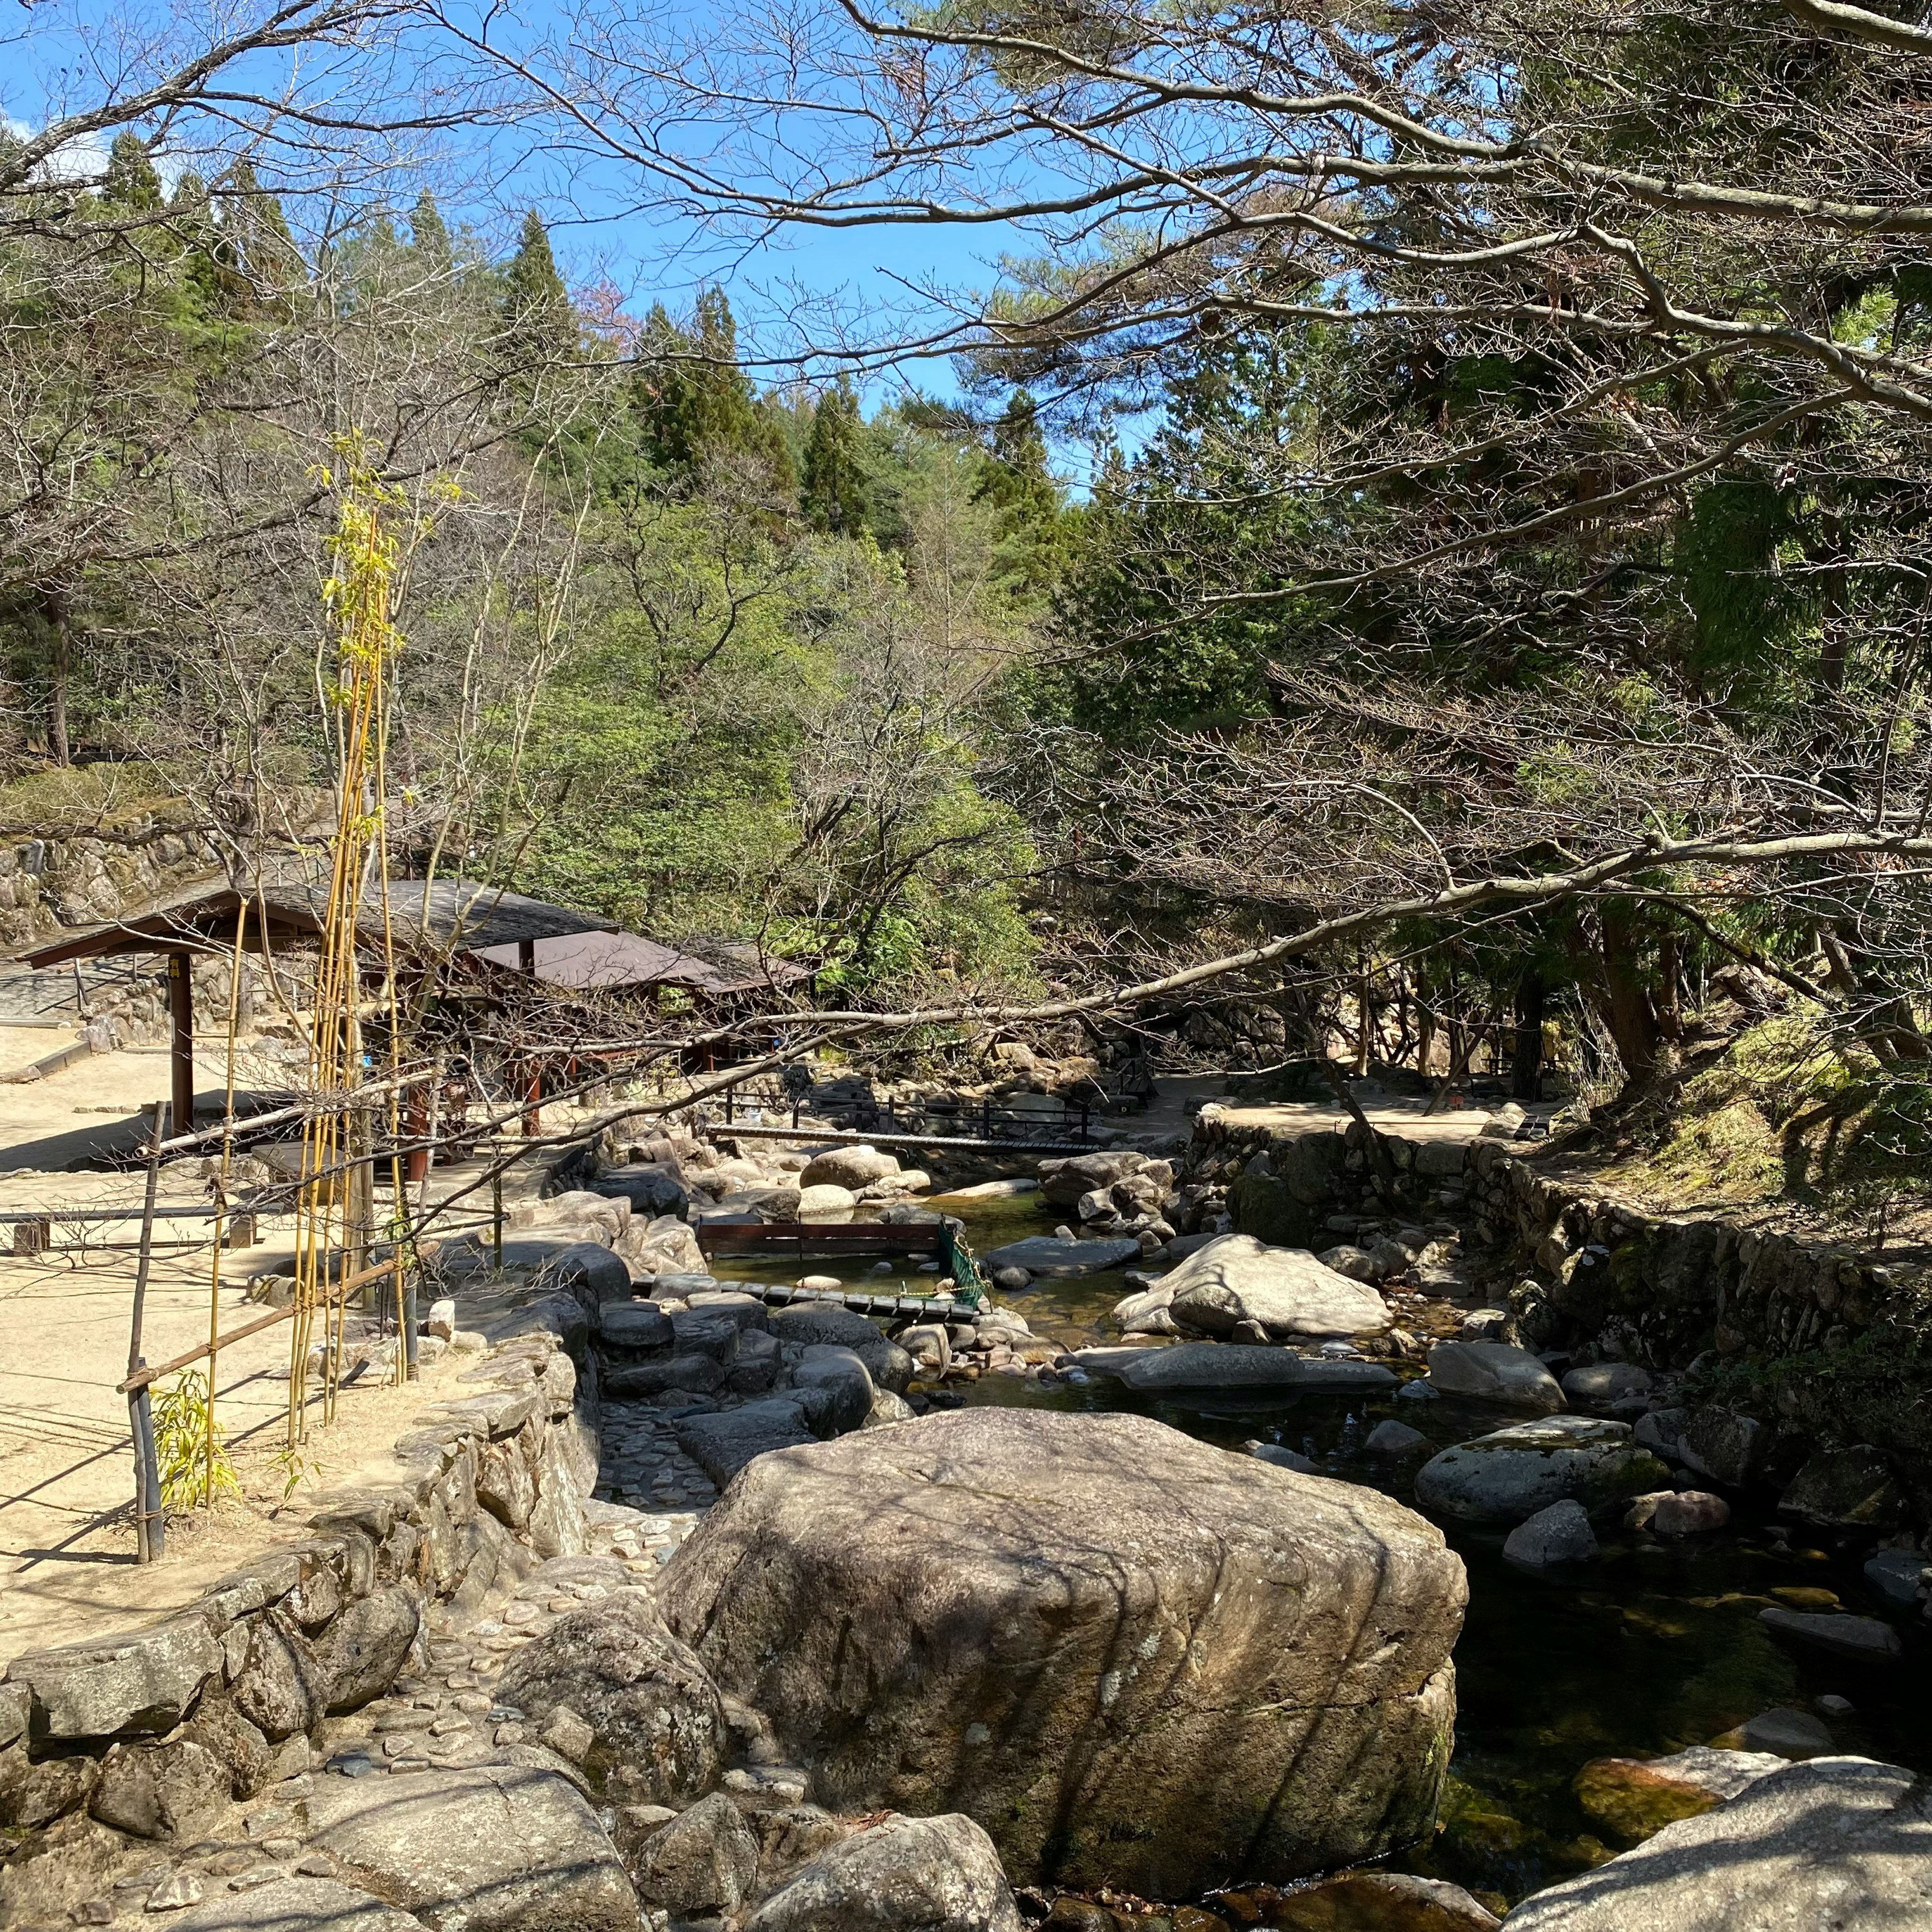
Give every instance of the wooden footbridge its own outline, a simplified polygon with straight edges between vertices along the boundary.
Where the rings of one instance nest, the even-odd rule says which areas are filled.
[[[830,1300],[866,1314],[915,1315],[925,1318],[949,1319],[953,1310],[968,1317],[980,1306],[986,1289],[977,1264],[958,1227],[948,1220],[916,1222],[831,1223],[701,1221],[693,1227],[699,1246],[708,1260],[717,1255],[761,1259],[815,1256],[828,1258],[914,1255],[933,1258],[952,1286],[948,1292],[930,1297],[872,1293],[854,1288],[808,1290],[782,1284],[734,1282],[732,1286],[775,1304]]]

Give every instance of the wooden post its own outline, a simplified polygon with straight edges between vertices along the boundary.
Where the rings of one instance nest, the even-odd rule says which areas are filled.
[[[492,1174],[493,1247],[494,1270],[500,1274],[503,1267],[505,1220],[502,1174],[500,1170]]]
[[[164,1552],[165,1528],[148,1392],[146,1385],[129,1396],[130,1424],[135,1463],[136,1552],[138,1562],[146,1564],[158,1559]],[[143,1364],[142,1346],[146,1292],[151,1264],[161,1143],[168,1137],[170,1115],[166,1102],[155,1104],[146,1184],[144,1207],[130,1322],[128,1374],[131,1377]]]
[[[167,976],[171,1026],[171,1100],[172,1117],[184,1132],[193,1130],[194,1117],[194,1026],[192,1003],[191,956],[182,951],[168,955]]]

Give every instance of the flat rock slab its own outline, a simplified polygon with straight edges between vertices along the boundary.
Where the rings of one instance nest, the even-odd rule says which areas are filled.
[[[642,1916],[629,1878],[590,1806],[566,1779],[548,1770],[488,1764],[472,1769],[423,1772],[406,1778],[319,1778],[307,1803],[314,1845],[333,1856],[344,1879],[413,1916],[436,1932],[640,1932]]]
[[[1902,1641],[1890,1626],[1875,1618],[1827,1612],[1810,1612],[1773,1606],[1760,1611],[1760,1621],[1775,1634],[1856,1660],[1884,1663],[1897,1660],[1902,1654]]]
[[[1009,1268],[1024,1268],[1031,1274],[1056,1276],[1079,1276],[1119,1268],[1138,1258],[1142,1251],[1138,1241],[1125,1238],[1066,1240],[1048,1236],[1034,1236],[999,1248],[980,1258],[982,1265],[992,1273]]]
[[[1443,1394],[1543,1414],[1554,1414],[1567,1407],[1564,1390],[1540,1360],[1526,1350],[1498,1341],[1452,1341],[1436,1343],[1429,1352],[1429,1380]]]
[[[808,1445],[818,1439],[808,1426],[797,1402],[776,1397],[714,1414],[683,1418],[674,1427],[680,1445],[716,1486],[721,1490],[749,1462],[771,1451]]]
[[[1122,1363],[1118,1372],[1130,1388],[1144,1391],[1183,1389],[1264,1389],[1322,1393],[1351,1393],[1394,1388],[1398,1378],[1388,1367],[1369,1361],[1308,1359],[1285,1347],[1207,1342],[1182,1344],[1163,1349],[1135,1352],[1135,1359]]]
[[[1189,1897],[1238,1876],[1285,1879],[1359,1861],[1420,1836],[1434,1814],[1453,1720],[1453,1646],[1467,1591],[1461,1562],[1423,1519],[1371,1490],[1302,1476],[1201,1443],[1145,1418],[985,1408],[925,1418],[763,1457],[746,1468],[664,1570],[659,1598],[670,1626],[694,1646],[722,1689],[765,1714],[786,1754],[812,1768],[817,1799],[838,1812],[965,1813],[989,1832],[1016,1881],[1117,1885],[1151,1897]]]
[[[1505,1932],[1912,1932],[1932,1923],[1932,1789],[1911,1771],[1861,1758],[1819,1759],[1767,1775],[1721,1808],[1667,1826],[1644,1844],[1582,1876],[1534,1894],[1508,1916]]]
[[[1388,1306],[1375,1288],[1328,1267],[1306,1250],[1269,1246],[1247,1234],[1232,1234],[1216,1238],[1183,1259],[1161,1282],[1175,1320],[1199,1333],[1227,1334],[1245,1320],[1257,1322],[1272,1334],[1336,1337],[1383,1330],[1390,1324]]]
[[[199,1906],[168,1922],[177,1932],[422,1932],[422,1922],[369,1894],[323,1877],[290,1876],[254,1886],[239,1892],[219,1891]]]
[[[1759,1779],[1788,1767],[1790,1759],[1767,1753],[1696,1746],[1667,1757],[1645,1760],[1613,1756],[1592,1760],[1577,1773],[1571,1787],[1581,1808],[1612,1844],[1629,1846],[1642,1842],[1671,1822],[1704,1814],[1743,1792]]]
[[[26,1688],[32,1697],[31,1731],[34,1738],[64,1740],[170,1730],[179,1722],[211,1676],[222,1668],[223,1652],[204,1616],[190,1612],[136,1632],[16,1657],[6,1668],[7,1683]]]
[[[1610,1420],[1560,1415],[1520,1424],[1443,1450],[1418,1473],[1414,1492],[1419,1505],[1469,1522],[1517,1524],[1566,1497],[1579,1502],[1593,1514],[1630,1496],[1661,1489],[1669,1483],[1670,1471],[1653,1454],[1634,1444],[1628,1426]]]

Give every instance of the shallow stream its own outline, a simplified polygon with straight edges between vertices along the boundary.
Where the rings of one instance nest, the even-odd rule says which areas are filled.
[[[1852,1714],[1825,1718],[1839,1750],[1932,1771],[1932,1636],[1922,1622],[1889,1609],[1862,1576],[1863,1545],[1838,1549],[1804,1528],[1790,1532],[1745,1505],[1729,1532],[1707,1545],[1674,1550],[1651,1538],[1599,1524],[1601,1558],[1580,1570],[1552,1575],[1520,1570],[1502,1557],[1503,1533],[1442,1524],[1468,1569],[1471,1600],[1456,1654],[1458,1706],[1451,1781],[1435,1842],[1394,1861],[1400,1868],[1456,1880],[1498,1906],[1600,1861],[1607,1850],[1574,1799],[1570,1781],[1586,1762],[1607,1755],[1652,1757],[1711,1740],[1774,1706],[1814,1712],[1814,1700],[1828,1693],[1850,1700]],[[1331,1397],[1140,1396],[1111,1379],[1049,1387],[995,1374],[956,1388],[969,1403],[1148,1414],[1192,1436],[1234,1448],[1256,1437],[1303,1450],[1335,1478],[1376,1487],[1408,1504],[1418,1456],[1396,1472],[1365,1462],[1358,1446],[1377,1421],[1392,1414],[1444,1447],[1522,1418],[1448,1402]],[[1906,1647],[1900,1663],[1864,1666],[1778,1644],[1757,1619],[1778,1591],[1832,1592],[1846,1609],[1893,1621]],[[1001,1296],[1042,1337],[1070,1346],[1113,1340],[1105,1318],[1129,1288],[1118,1270]],[[962,1219],[976,1253],[1053,1228],[1056,1212],[1022,1198],[944,1203]],[[740,1279],[795,1280],[797,1263],[725,1265],[716,1271]],[[874,1286],[862,1264],[811,1262],[812,1269]],[[920,1276],[878,1276],[877,1286],[920,1292]]]

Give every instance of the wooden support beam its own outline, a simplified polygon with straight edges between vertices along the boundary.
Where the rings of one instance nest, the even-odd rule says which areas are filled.
[[[185,952],[172,952],[168,956],[167,977],[171,1028],[170,1055],[172,1116],[177,1133],[192,1132],[194,1124],[194,1024],[192,1001],[191,956]]]

